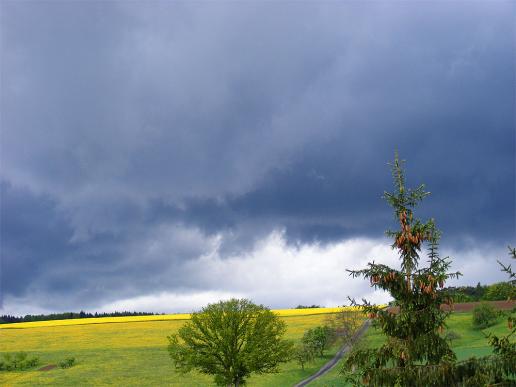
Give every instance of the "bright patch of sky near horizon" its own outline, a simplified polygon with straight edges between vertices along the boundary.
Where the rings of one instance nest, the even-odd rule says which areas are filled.
[[[217,237],[212,242],[211,249],[198,259],[189,261],[184,269],[187,276],[196,280],[197,286],[206,290],[196,290],[196,284],[192,283],[190,288],[179,291],[168,291],[154,292],[150,289],[139,296],[118,300],[94,307],[94,311],[104,312],[128,310],[145,311],[160,313],[175,313],[196,311],[207,304],[234,297],[246,297],[276,309],[315,304],[328,307],[349,304],[347,297],[366,298],[370,301],[379,304],[388,302],[391,298],[385,292],[372,290],[366,281],[349,277],[345,269],[356,269],[364,267],[371,259],[395,267],[399,267],[399,262],[395,253],[390,247],[387,239],[374,239],[358,238],[323,246],[315,244],[299,247],[287,246],[283,233],[275,232],[258,244],[253,252],[243,256],[237,256],[225,259],[219,255]],[[488,276],[484,270],[488,267],[496,268],[496,262],[489,258],[492,254],[502,256],[506,251],[497,247],[484,250],[474,248],[462,252],[452,269],[460,272],[468,279],[467,283],[486,283],[504,279],[502,274],[492,270]],[[5,309],[15,314],[40,313],[52,312],[26,299],[11,299]],[[451,280],[447,285],[452,286],[465,281]],[[455,256],[456,251],[444,251]]]

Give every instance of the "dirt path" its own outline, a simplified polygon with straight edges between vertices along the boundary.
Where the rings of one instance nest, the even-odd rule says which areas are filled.
[[[330,371],[343,357],[347,353],[352,349],[352,345],[346,343],[337,353],[332,359],[325,364],[314,374],[295,385],[294,387],[300,387],[305,386],[314,380],[320,377]],[[370,327],[371,321],[367,319],[354,336],[352,342],[356,342],[366,331]]]
[[[38,371],[47,371],[51,370],[58,367],[56,366],[58,365],[52,364],[45,366],[38,369]]]

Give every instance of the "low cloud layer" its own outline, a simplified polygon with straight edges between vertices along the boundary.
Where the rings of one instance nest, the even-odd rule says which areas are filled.
[[[302,303],[342,303],[346,295],[366,295],[370,289],[356,285],[341,288],[334,277],[344,278],[344,269],[363,259],[392,223],[392,215],[380,195],[392,185],[388,165],[396,148],[407,161],[408,185],[426,184],[432,193],[418,212],[423,218],[435,217],[444,234],[442,245],[465,271],[464,283],[490,282],[501,278],[491,260],[505,256],[504,245],[515,242],[515,196],[514,55],[514,3],[305,3],[196,4],[175,2],[1,2],[1,130],[1,285],[5,311],[106,309],[125,306],[146,309],[168,298],[173,309],[187,309],[187,297],[192,296],[192,305],[228,295],[244,295],[277,308]],[[358,242],[361,248],[338,256],[331,250]],[[263,274],[249,279],[245,273],[259,273],[261,263],[281,278]],[[298,277],[307,283],[311,273],[315,279],[300,289]],[[269,293],[269,278],[281,283]],[[272,259],[274,245],[282,259]]]
[[[168,253],[170,230],[164,230],[163,234],[145,242],[144,255],[155,258],[161,254],[159,271],[143,278],[136,270],[124,273],[124,281],[135,286],[138,291],[129,296],[120,283],[97,293],[104,299],[109,295],[110,301],[102,303],[88,297],[75,298],[75,292],[94,288],[112,277],[112,273],[99,273],[94,276],[81,275],[90,278],[76,287],[59,310],[64,311],[71,308],[96,311],[131,310],[158,312],[189,312],[197,310],[208,303],[233,297],[246,297],[274,308],[294,307],[298,305],[311,305],[334,306],[349,304],[348,296],[359,299],[364,297],[373,302],[382,303],[389,301],[389,295],[380,291],[374,291],[364,279],[350,277],[346,270],[364,268],[372,259],[398,268],[400,262],[386,239],[356,238],[333,244],[312,244],[299,247],[289,246],[286,242],[284,233],[274,232],[258,243],[253,251],[241,256],[222,257],[219,248],[223,237],[214,238],[204,244],[205,250],[199,257],[176,265],[164,258]],[[487,283],[503,280],[504,276],[497,268],[496,258],[505,260],[507,254],[503,248],[490,246],[481,248],[470,248],[459,252],[443,250],[443,254],[451,253],[454,261],[452,271],[460,271],[467,280],[462,279],[450,281],[447,285]],[[54,300],[45,298],[35,291],[24,296],[7,298],[5,308],[19,314],[54,311]],[[76,278],[81,276],[76,267],[71,265],[60,273],[67,277]],[[182,235],[190,235],[185,239],[197,238],[196,232],[183,230]],[[148,257],[146,272],[152,265],[153,259]],[[63,301],[63,296],[59,291],[56,295]]]

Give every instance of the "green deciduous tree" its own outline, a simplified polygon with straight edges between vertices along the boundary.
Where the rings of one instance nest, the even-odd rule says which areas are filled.
[[[314,350],[311,345],[306,344],[308,343],[301,342],[296,345],[293,352],[293,357],[299,364],[302,368],[304,371],[304,367],[306,363],[313,361],[315,357],[315,353]]]
[[[387,337],[386,343],[377,349],[362,348],[352,352],[345,362],[344,370],[348,380],[356,385],[364,384],[378,386],[388,385],[413,386],[448,385],[443,381],[450,376],[434,370],[445,370],[447,365],[455,362],[455,356],[448,343],[440,334],[445,325],[445,321],[450,312],[440,309],[441,303],[451,303],[451,299],[441,290],[449,278],[458,277],[461,273],[449,273],[450,260],[440,258],[438,254],[438,244],[440,233],[432,219],[424,222],[415,217],[414,208],[429,194],[422,185],[414,190],[406,188],[402,163],[396,154],[392,167],[395,189],[392,193],[386,192],[384,196],[394,211],[395,218],[399,224],[399,230],[386,232],[393,240],[392,248],[399,253],[401,270],[373,262],[365,269],[349,272],[354,277],[363,277],[369,280],[372,287],[385,290],[391,294],[398,309],[397,314],[388,309],[382,309],[363,300],[363,306],[376,327],[382,330]],[[423,268],[420,264],[422,249],[428,247],[428,265]]]
[[[328,316],[325,321],[325,324],[332,329],[336,338],[344,344],[353,344],[357,337],[357,333],[364,321],[362,312],[355,310],[343,310],[339,312]]]
[[[170,343],[168,349],[177,370],[185,373],[195,369],[202,373],[214,375],[216,384],[238,386],[244,384],[249,376],[253,373],[268,373],[277,372],[279,364],[288,360],[291,354],[293,344],[283,339],[287,325],[268,309],[263,306],[254,304],[248,300],[233,299],[209,305],[199,312],[193,313],[191,319],[175,334],[168,337]]]
[[[306,331],[302,339],[304,346],[308,348],[311,348],[314,353],[320,357],[324,356],[324,351],[334,342],[335,336],[335,332],[328,326],[317,326],[319,327],[312,328]]]

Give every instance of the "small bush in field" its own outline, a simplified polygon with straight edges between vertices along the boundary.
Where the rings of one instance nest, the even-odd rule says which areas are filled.
[[[473,326],[478,329],[484,329],[491,326],[495,324],[498,318],[499,314],[490,304],[485,303],[481,303],[480,305],[474,308],[473,313]]]
[[[39,360],[37,357],[33,357],[29,358],[26,352],[18,352],[13,355],[9,353],[4,353],[0,362],[0,371],[8,371],[23,370],[28,369],[34,367],[39,364]]]
[[[74,357],[70,357],[66,359],[65,360],[60,362],[59,365],[60,367],[64,369],[64,368],[68,368],[72,367],[75,363],[75,359]]]
[[[461,335],[456,332],[452,330],[448,330],[450,331],[447,331],[444,337],[445,339],[449,341],[452,346],[453,341],[461,338]]]

